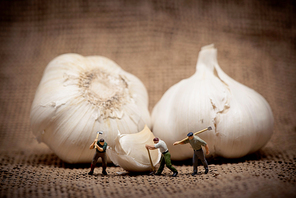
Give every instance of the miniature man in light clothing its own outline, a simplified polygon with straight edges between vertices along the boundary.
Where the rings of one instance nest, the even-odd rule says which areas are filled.
[[[208,172],[208,164],[206,159],[205,158],[204,153],[201,146],[204,146],[206,150],[206,152],[207,156],[210,152],[209,153],[209,148],[206,142],[197,136],[194,136],[192,132],[191,132],[187,134],[188,138],[188,139],[182,142],[178,141],[173,144],[174,145],[190,143],[194,151],[193,158],[193,171],[192,176],[196,175],[197,173],[198,158],[199,159],[200,159],[205,169],[205,174],[209,173]]]
[[[103,175],[107,175],[106,169],[107,165],[107,157],[106,153],[107,143],[103,140],[105,139],[99,139],[101,140],[95,139],[93,143],[90,145],[89,149],[93,149],[96,148],[96,151],[93,157],[93,159],[91,165],[91,171],[87,174],[92,175],[98,159],[100,156],[102,160],[102,169],[103,167],[102,173]]]
[[[156,149],[160,149],[160,151],[162,154],[160,166],[156,174],[154,175],[161,175],[162,172],[164,168],[164,163],[173,173],[173,175],[171,176],[176,177],[178,173],[178,171],[172,166],[171,161],[171,156],[168,150],[166,143],[158,138],[154,138],[153,140],[155,145],[154,146],[146,145],[145,147],[148,149],[152,150]]]

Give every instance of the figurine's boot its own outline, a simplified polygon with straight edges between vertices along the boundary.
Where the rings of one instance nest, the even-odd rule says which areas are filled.
[[[172,176],[175,177],[178,175],[178,171],[174,172]]]
[[[193,176],[197,174],[197,167],[194,167],[192,175]]]
[[[160,176],[161,174],[161,172],[156,172],[155,175]]]
[[[209,173],[208,172],[208,167],[205,167],[205,174]]]
[[[102,173],[103,175],[107,175],[106,168],[107,167],[103,167]]]
[[[95,167],[92,163],[91,165],[91,169],[89,173],[87,174],[89,175],[93,175],[93,172]]]

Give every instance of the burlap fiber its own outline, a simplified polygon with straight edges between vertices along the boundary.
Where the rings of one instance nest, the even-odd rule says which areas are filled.
[[[0,7],[0,117],[0,197],[182,197],[295,197],[296,139],[296,53],[296,12],[295,1],[252,0],[234,1],[209,0],[205,1],[179,0],[130,1],[108,0],[104,1],[88,0],[19,1],[9,0],[0,0]],[[179,171],[178,177],[173,178],[170,171],[165,167],[164,176],[132,175],[116,175],[124,169],[111,165],[107,169],[109,176],[102,176],[100,164],[95,170],[94,176],[87,175],[89,164],[65,164],[45,144],[38,144],[30,129],[29,113],[36,89],[46,66],[52,59],[61,54],[70,52],[86,55],[101,55],[112,59],[124,69],[140,78],[148,90],[150,111],[168,88],[183,79],[189,77],[194,73],[198,54],[201,47],[212,43],[218,48],[218,61],[222,69],[232,78],[260,93],[269,102],[275,118],[274,133],[269,143],[258,152],[240,159],[233,160],[220,158],[209,159],[210,171],[207,175],[203,174],[203,167],[199,166],[199,175],[191,177],[192,168],[191,161],[172,163]]]

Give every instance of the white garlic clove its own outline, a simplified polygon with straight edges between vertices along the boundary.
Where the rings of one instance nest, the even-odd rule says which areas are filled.
[[[98,56],[92,56],[86,57],[76,54],[65,54],[56,58],[49,63],[45,70],[41,81],[36,92],[32,106],[30,115],[32,131],[39,141],[46,144],[63,160],[70,163],[90,162],[93,155],[93,150],[89,150],[89,146],[94,140],[96,136],[96,132],[100,130],[105,132],[98,138],[104,138],[109,146],[114,146],[114,140],[117,136],[118,129],[123,133],[131,133],[142,130],[146,124],[150,127],[151,123],[148,108],[148,95],[145,87],[139,79],[123,70],[114,62],[104,57]]]
[[[154,135],[146,125],[141,132],[132,134],[121,134],[118,130],[118,135],[115,141],[115,146],[111,147],[107,150],[107,154],[113,163],[120,166],[127,171],[134,172],[141,172],[148,171],[152,169],[147,149],[145,147],[146,144],[150,145],[154,145],[153,139]],[[158,148],[155,150],[149,150],[153,166],[155,166],[159,161],[161,157],[161,154]]]
[[[217,155],[229,158],[237,158],[254,152],[263,147],[271,137],[273,129],[273,124],[274,120],[270,106],[262,96],[253,90],[233,80],[222,71],[217,62],[217,51],[212,44],[201,49],[198,60],[195,74],[189,78],[181,81],[170,88],[163,96],[154,108],[152,113],[153,133],[166,142],[174,160],[182,160],[192,157],[192,149],[190,145],[178,146],[171,146],[174,142],[185,138],[188,132],[195,132],[212,125],[213,130],[198,135],[208,143],[210,151],[213,155]]]

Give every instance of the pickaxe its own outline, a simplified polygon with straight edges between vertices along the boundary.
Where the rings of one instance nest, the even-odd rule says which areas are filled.
[[[204,129],[194,133],[194,135],[195,135],[199,134],[208,130],[212,130],[212,127],[210,126]],[[182,140],[178,142],[181,143],[188,139],[188,137],[187,137]]]
[[[147,148],[149,158],[151,167],[152,168],[152,172],[149,174],[154,174],[155,171],[152,161],[149,149]]]

